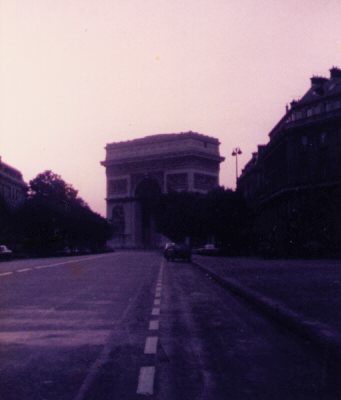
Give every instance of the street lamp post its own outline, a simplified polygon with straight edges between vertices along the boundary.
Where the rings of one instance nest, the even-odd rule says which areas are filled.
[[[242,154],[242,152],[240,148],[239,147],[235,147],[237,148],[234,148],[232,152],[232,157],[233,155],[236,159],[236,184],[237,186],[238,172],[238,155]]]

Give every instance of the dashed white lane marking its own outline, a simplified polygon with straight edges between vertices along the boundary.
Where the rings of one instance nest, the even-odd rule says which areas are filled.
[[[18,273],[30,271],[33,269],[31,268],[25,268],[17,270],[14,272],[18,272]]]
[[[159,320],[151,320],[149,323],[149,330],[159,330]]]
[[[160,315],[160,308],[158,307],[154,307],[152,310],[152,314],[153,316],[157,316]]]
[[[136,393],[142,395],[153,395],[154,391],[155,366],[146,366],[140,368],[137,391]],[[160,315],[161,296],[162,286],[162,280],[164,264],[164,259],[161,264],[160,270],[158,276],[155,293],[154,306],[151,313],[154,317]],[[144,353],[147,354],[156,354],[157,350],[158,340],[157,336],[146,337]],[[155,331],[159,330],[159,320],[151,320],[149,323],[149,331]]]
[[[154,337],[147,337],[146,339],[144,351],[144,354],[156,354],[157,350],[158,338],[157,336],[152,336]]]
[[[154,388],[155,366],[148,366],[146,367],[141,367],[140,370],[139,377],[138,381],[137,394],[146,395],[153,395],[154,389]]]
[[[37,269],[42,269],[50,267],[49,265],[44,265],[46,266],[37,266],[33,268],[36,269],[39,270]]]
[[[13,272],[3,272],[5,273],[0,273],[0,276],[5,276],[13,274]]]

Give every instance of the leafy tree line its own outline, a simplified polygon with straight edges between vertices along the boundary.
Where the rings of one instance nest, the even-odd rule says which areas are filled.
[[[190,238],[192,245],[195,246],[201,245],[210,241],[214,241],[227,254],[247,254],[250,249],[250,239],[249,235],[251,223],[249,212],[243,199],[239,194],[231,190],[220,187],[206,194],[195,193],[191,192],[173,192],[162,195],[156,213],[156,219],[159,230],[166,236],[175,241],[182,241],[186,238]]]
[[[50,171],[45,171],[29,182],[29,187],[27,199],[21,207],[13,210],[9,209],[0,201],[0,208],[1,228],[0,234],[2,239],[6,240],[8,244],[13,243],[24,251],[37,254],[53,254],[62,251],[66,248],[82,251],[87,250],[96,251],[102,249],[107,241],[111,236],[111,228],[105,219],[91,210],[89,206],[78,196],[78,192],[58,175]]]
[[[174,192],[162,195],[157,207],[156,220],[160,232],[174,241],[183,241],[188,237],[195,248],[209,242],[213,242],[219,246],[226,255],[253,255],[257,254],[269,258],[311,258],[334,257],[340,258],[341,231],[340,227],[341,215],[341,192],[338,188],[313,190],[281,204],[275,203],[271,206],[267,205],[263,208],[252,209],[248,208],[241,194],[228,189],[219,188],[205,194],[186,192]]]

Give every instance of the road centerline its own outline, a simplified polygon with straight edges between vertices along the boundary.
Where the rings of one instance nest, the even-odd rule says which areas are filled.
[[[158,307],[154,307],[152,310],[152,314],[153,316],[157,316],[160,315],[160,308]]]
[[[156,354],[157,350],[158,338],[157,336],[153,336],[151,337],[147,337],[146,339],[144,351],[144,354]]]
[[[142,395],[153,395],[154,391],[154,387],[155,367],[153,366],[145,366],[140,368],[137,391],[136,393]]]
[[[149,323],[149,330],[159,330],[159,320],[151,320]]]

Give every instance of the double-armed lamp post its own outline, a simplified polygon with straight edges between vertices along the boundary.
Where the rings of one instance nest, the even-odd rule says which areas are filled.
[[[236,159],[236,184],[237,186],[238,172],[238,155],[241,155],[242,153],[241,149],[239,147],[235,147],[237,148],[234,148],[232,152],[232,157],[233,155]]]

